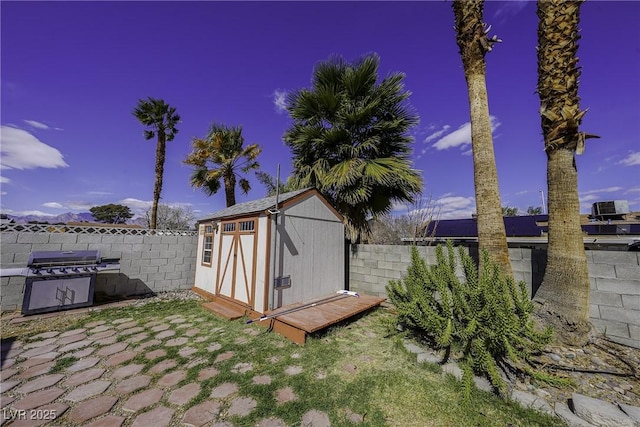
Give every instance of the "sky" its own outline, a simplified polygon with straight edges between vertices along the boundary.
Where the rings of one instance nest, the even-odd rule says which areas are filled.
[[[175,139],[168,143],[161,203],[192,209],[197,218],[225,207],[224,191],[210,197],[189,185],[191,167],[183,163],[195,137],[204,137],[213,122],[242,126],[245,143],[257,143],[264,148],[258,160],[262,170],[275,175],[278,163],[284,178],[291,172],[291,153],[281,138],[292,122],[286,111],[286,94],[310,86],[314,66],[338,53],[351,62],[375,51],[381,58],[380,78],[395,72],[405,73],[404,87],[412,93],[408,101],[421,119],[412,131],[414,168],[420,170],[424,181],[424,196],[440,213],[440,218],[469,218],[475,209],[468,101],[465,80],[456,42],[450,1],[361,2],[214,2],[25,2],[1,1],[0,6],[1,163],[0,170],[0,212],[14,215],[86,212],[93,206],[119,202],[140,216],[152,205],[156,140],[144,140],[143,127],[131,113],[140,98],[162,98],[182,116]],[[640,34],[640,1],[587,1],[582,7],[579,55],[581,108],[589,108],[580,129],[602,137],[588,140],[585,153],[577,158],[581,211],[586,214],[595,201],[628,200],[630,210],[640,211]],[[546,190],[546,162],[538,112],[536,40],[537,21],[535,1],[487,1],[484,19],[502,41],[487,56],[487,86],[502,204],[526,211],[528,206],[541,206]],[[238,193],[238,202],[265,197],[266,189],[250,174],[252,189],[247,196]],[[407,206],[397,205],[396,214],[407,213]]]

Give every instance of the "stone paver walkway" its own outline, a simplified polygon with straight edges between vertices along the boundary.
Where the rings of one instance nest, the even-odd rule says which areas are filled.
[[[2,411],[0,426],[70,425],[99,427],[184,425],[189,426],[234,426],[228,416],[236,421],[251,414],[259,404],[253,397],[242,395],[238,384],[255,369],[250,360],[242,360],[235,352],[227,351],[210,335],[224,333],[224,328],[208,329],[197,319],[176,314],[144,324],[131,318],[124,318],[87,323],[85,327],[67,331],[50,331],[16,341],[2,342],[2,355],[0,392]],[[328,414],[320,411],[309,411],[299,420],[303,426],[330,426]],[[298,399],[290,386],[277,391],[274,397],[279,406]],[[271,385],[272,377],[255,372],[251,380],[254,385]],[[215,380],[224,364],[230,373],[238,376],[238,381]],[[256,422],[261,426],[284,426],[285,422],[275,417],[267,417]],[[288,378],[303,371],[297,366],[291,366],[282,375]],[[249,328],[241,338],[243,342],[258,333]],[[197,350],[206,341],[207,358]]]

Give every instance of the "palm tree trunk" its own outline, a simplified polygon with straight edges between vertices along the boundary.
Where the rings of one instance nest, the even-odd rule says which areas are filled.
[[[571,150],[559,149],[548,152],[547,180],[548,184],[549,240],[547,252],[547,264],[543,281],[534,298],[541,306],[538,311],[547,323],[553,324],[556,334],[556,340],[574,346],[581,346],[586,343],[590,329],[589,318],[590,283],[579,214],[579,198],[577,188],[577,171],[574,165],[574,155]]]
[[[454,0],[453,5],[457,40],[463,64],[469,97],[474,169],[474,179],[479,249],[486,249],[492,259],[506,275],[512,276],[512,270],[509,256],[496,168],[486,85],[486,65],[484,57],[491,45],[483,26],[483,0]]]
[[[485,76],[480,74],[467,75],[470,109],[475,192],[479,249],[488,251],[493,261],[497,263],[506,275],[511,276],[512,272],[505,231],[495,158],[488,104]]]
[[[547,265],[543,281],[534,298],[539,305],[535,313],[543,321],[554,326],[557,341],[570,345],[578,346],[586,344],[589,338],[590,326],[588,319],[590,285],[582,232],[580,225],[580,210],[577,185],[577,173],[574,155],[586,136],[579,132],[578,127],[585,112],[579,109],[578,83],[580,73],[577,54],[579,35],[579,14],[582,1],[550,0],[538,0],[538,93],[540,98],[541,123],[547,155],[547,169],[549,224],[549,240],[547,256]]]
[[[155,178],[153,201],[151,214],[150,229],[156,230],[158,205],[161,193],[163,182],[163,176],[166,148],[166,137],[163,130],[159,130],[156,151]]]
[[[236,204],[235,190],[236,182],[236,178],[234,174],[230,174],[231,175],[223,177],[224,183],[226,200],[227,208]]]

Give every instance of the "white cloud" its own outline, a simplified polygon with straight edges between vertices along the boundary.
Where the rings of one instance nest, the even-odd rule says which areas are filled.
[[[636,192],[640,192],[640,186],[636,186],[638,187],[634,187],[630,188],[624,192],[624,194]]]
[[[615,186],[614,187],[610,187],[598,189],[590,190],[582,192],[579,193],[582,195],[586,195],[602,193],[617,192],[623,190],[623,187]]]
[[[0,183],[1,183],[5,184],[10,182],[11,181],[10,179],[6,177],[0,176]]]
[[[622,164],[626,166],[631,166],[640,165],[640,152],[631,152],[626,158],[618,163]]]
[[[471,144],[471,122],[466,122],[454,131],[446,135],[431,146],[439,150],[444,150],[450,148],[459,147],[464,148],[466,145]],[[491,131],[494,132],[501,124],[495,116],[490,116],[491,126]],[[467,149],[463,154],[467,155]]]
[[[434,201],[434,207],[436,212],[439,212],[439,219],[450,219],[471,218],[475,211],[475,201],[474,197],[470,197],[454,196],[449,193]]]
[[[45,216],[52,217],[57,215],[45,212],[43,212],[38,210],[16,211],[9,209],[3,210],[3,212],[9,215],[20,216]]]
[[[449,130],[452,127],[449,125],[444,125],[441,129],[431,134],[425,138],[424,143],[428,143],[432,141],[437,139]]]
[[[44,123],[32,120],[22,120],[29,125],[34,128],[48,130],[46,129],[50,129],[50,127]]]
[[[124,198],[116,203],[121,204],[137,210],[142,210],[146,211],[147,210],[152,206],[153,202],[151,201],[146,201],[134,198]]]
[[[65,206],[57,202],[47,202],[42,204],[42,206],[50,208],[59,209],[65,209]]]
[[[600,197],[594,194],[590,194],[579,198],[581,204],[582,203],[588,202],[600,199]]]
[[[286,102],[286,98],[287,92],[279,89],[274,91],[273,96],[273,101],[277,114],[281,114],[287,111]]]
[[[103,191],[88,191],[87,194],[93,196],[106,196],[111,195],[114,193]]]
[[[55,168],[70,166],[63,160],[63,155],[56,149],[42,142],[37,138],[28,132],[24,130],[8,126],[2,125],[0,135],[0,168],[12,169]]]

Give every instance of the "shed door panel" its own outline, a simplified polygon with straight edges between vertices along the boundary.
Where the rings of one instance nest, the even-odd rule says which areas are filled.
[[[228,297],[241,303],[252,307],[254,303],[255,281],[255,258],[254,254],[256,243],[255,229],[258,219],[246,219],[242,220],[222,222],[222,234],[217,285],[217,295]]]

